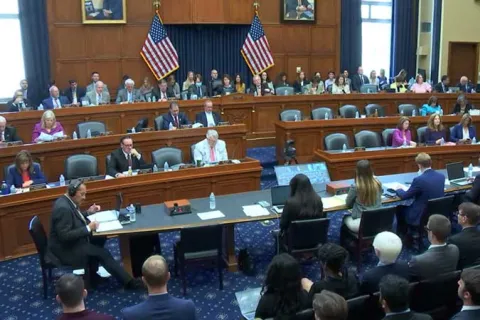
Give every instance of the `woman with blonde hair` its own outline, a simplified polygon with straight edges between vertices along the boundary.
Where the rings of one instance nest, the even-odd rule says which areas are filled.
[[[32,136],[32,143],[36,143],[46,141],[51,141],[57,138],[64,138],[64,130],[60,122],[57,122],[54,112],[51,110],[46,110],[43,114],[40,122],[35,125]]]
[[[464,143],[471,140],[476,137],[476,131],[475,126],[472,125],[472,118],[469,113],[465,113],[458,124],[454,126],[452,130],[450,140],[456,143]]]
[[[143,81],[143,83],[139,90],[142,96],[143,98],[144,96],[145,101],[148,101],[149,96],[151,99],[153,87],[150,82],[149,77],[145,77]]]
[[[182,91],[188,91],[191,85],[195,85],[195,78],[194,73],[193,71],[189,71],[187,74],[187,77],[185,81],[183,82]]]

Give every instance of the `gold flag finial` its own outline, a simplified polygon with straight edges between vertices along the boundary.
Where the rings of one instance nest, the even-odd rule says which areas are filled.
[[[159,10],[160,6],[161,5],[160,0],[153,0],[153,5],[155,8],[155,10]]]
[[[260,4],[258,0],[255,0],[253,4],[253,6],[255,10],[256,13],[258,13],[258,10],[260,6]]]

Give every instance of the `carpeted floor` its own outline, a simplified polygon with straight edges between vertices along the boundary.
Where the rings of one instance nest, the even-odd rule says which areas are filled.
[[[224,291],[219,291],[218,286],[218,276],[213,270],[203,269],[191,269],[188,274],[188,298],[193,300],[197,309],[198,319],[216,319],[220,320],[241,318],[234,292],[261,286],[268,264],[274,255],[274,241],[270,232],[278,227],[278,221],[264,223],[260,222],[240,224],[236,226],[236,249],[247,248],[256,265],[256,276],[248,277],[240,273],[224,272]],[[53,288],[50,288],[48,300],[44,300],[41,291],[42,284],[39,263],[36,255],[30,256],[0,263],[0,320],[54,319],[62,311],[54,299]],[[146,298],[146,293],[135,293],[123,291],[114,279],[110,279],[105,285],[94,291],[90,292],[86,300],[87,308],[112,315],[120,319],[121,309],[139,302]],[[260,160],[265,169],[262,175],[262,188],[268,188],[276,184],[273,168],[275,164],[275,150],[272,146],[268,148],[257,148],[248,150],[248,156]],[[178,237],[178,233],[164,233],[160,235],[163,253],[170,265],[170,270],[173,271],[173,258],[172,245]],[[338,242],[341,220],[344,212],[337,212],[332,215],[329,233],[329,241]],[[304,274],[314,280],[318,278],[319,266],[317,262],[311,262],[303,264]],[[181,283],[179,279],[173,277],[172,271],[172,278],[169,284],[169,291],[173,296],[181,297]],[[360,274],[377,263],[372,251],[363,256],[363,265]],[[116,259],[120,259],[117,239],[108,240],[107,246]],[[408,250],[404,250],[401,255],[401,260],[408,260],[413,253]],[[61,275],[63,271],[57,271],[55,276]]]

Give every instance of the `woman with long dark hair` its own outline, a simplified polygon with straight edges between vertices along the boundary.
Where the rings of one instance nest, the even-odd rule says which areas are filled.
[[[6,180],[9,187],[13,185],[17,188],[27,188],[32,185],[46,183],[46,179],[40,168],[38,164],[34,163],[30,152],[26,150],[21,150],[16,156],[15,162],[15,166],[10,168],[7,174]]]
[[[301,281],[302,278],[300,265],[296,259],[285,253],[274,257],[268,268],[264,283],[262,289],[262,295],[255,313],[255,318],[259,318],[263,319],[270,318],[281,319],[285,317],[292,316],[301,311],[311,307],[307,292],[302,288]]]

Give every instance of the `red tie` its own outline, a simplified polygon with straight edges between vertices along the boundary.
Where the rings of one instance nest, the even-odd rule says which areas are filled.
[[[210,162],[215,162],[215,151],[213,147],[210,147]]]
[[[173,117],[175,118],[175,127],[179,128],[178,116],[177,118],[177,116]]]
[[[132,161],[131,154],[129,154],[128,157],[128,166],[131,167],[132,167]]]

